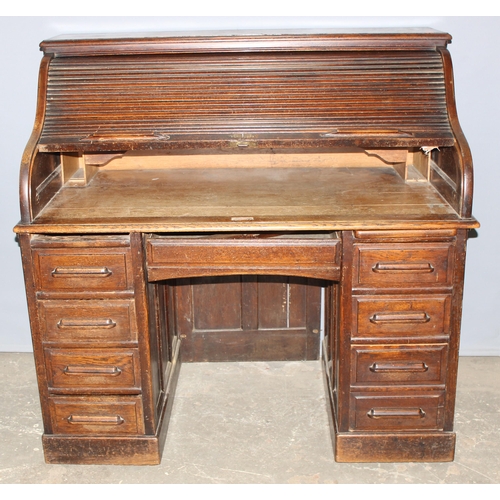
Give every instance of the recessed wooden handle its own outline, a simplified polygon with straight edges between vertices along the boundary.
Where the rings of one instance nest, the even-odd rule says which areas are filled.
[[[379,324],[406,323],[428,323],[431,319],[429,315],[425,312],[392,312],[388,313],[377,313],[373,314],[370,318],[370,322],[375,324]]]
[[[80,139],[81,141],[90,140],[104,141],[109,140],[149,140],[154,139],[169,140],[171,135],[159,133],[150,132],[152,133],[129,133],[125,134],[115,133],[104,133],[106,132],[99,133],[97,132],[88,136],[87,136]]]
[[[372,271],[379,273],[388,272],[388,273],[392,272],[403,273],[407,272],[416,273],[430,273],[434,272],[434,267],[429,263],[389,263],[379,262],[372,267]]]
[[[105,277],[109,276],[113,273],[109,268],[105,267],[75,267],[72,266],[68,267],[56,267],[51,273],[53,277],[83,276],[90,277]]]
[[[102,375],[117,376],[121,375],[122,371],[119,367],[113,366],[109,367],[81,366],[72,366],[68,365],[63,369],[63,373],[67,375]]]
[[[67,319],[61,318],[57,324],[57,329],[110,329],[116,327],[116,322],[111,319],[91,319],[91,318],[79,320],[73,319]]]
[[[426,414],[422,408],[395,408],[397,409],[389,408],[372,408],[366,413],[369,418],[409,418],[424,418]]]
[[[370,371],[375,373],[390,372],[424,372],[428,371],[428,365],[424,362],[414,362],[410,363],[400,362],[394,362],[392,363],[374,363],[369,367]]]
[[[71,424],[83,424],[106,425],[121,425],[126,421],[120,415],[112,416],[93,416],[71,415],[67,417],[67,421]]]
[[[413,133],[399,130],[395,129],[343,129],[333,129],[327,132],[320,134],[320,137],[334,137],[338,135],[361,135],[365,136],[376,135],[407,136],[413,136]]]

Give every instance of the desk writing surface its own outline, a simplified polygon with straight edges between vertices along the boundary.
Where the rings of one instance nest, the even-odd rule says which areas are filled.
[[[419,221],[432,220],[457,221],[456,213],[427,182],[405,183],[393,168],[287,168],[191,169],[100,171],[90,182],[88,186],[80,188],[64,187],[37,218],[36,224],[83,224],[91,226],[105,223],[119,225],[163,224],[178,223],[200,230],[214,223],[235,223],[265,220],[271,228],[286,221],[300,221],[317,225],[355,225],[364,220],[379,222],[390,221],[396,222],[404,219]]]

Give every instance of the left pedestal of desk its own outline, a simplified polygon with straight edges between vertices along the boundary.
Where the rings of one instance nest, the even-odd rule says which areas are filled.
[[[168,323],[158,305],[158,295],[166,301],[164,288],[146,284],[141,234],[113,235],[83,235],[59,236],[20,234],[20,239],[44,427],[43,444],[47,463],[152,465],[159,463],[180,363],[178,359],[179,345],[175,345],[174,336],[168,334]]]

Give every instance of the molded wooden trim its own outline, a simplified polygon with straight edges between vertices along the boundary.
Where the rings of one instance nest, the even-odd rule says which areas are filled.
[[[46,103],[46,96],[48,80],[48,71],[52,56],[44,56],[41,61],[39,75],[38,83],[37,106],[34,125],[32,133],[24,151],[21,162],[20,181],[20,186],[21,220],[25,223],[31,222],[34,216],[32,209],[32,191],[31,180],[33,176],[34,163],[37,151],[36,147],[41,134],[45,117]]]
[[[448,114],[452,130],[456,138],[456,148],[458,152],[459,164],[461,170],[461,174],[458,178],[461,184],[458,186],[460,203],[459,215],[464,218],[470,218],[472,211],[473,177],[473,165],[471,151],[459,122],[455,99],[453,69],[451,56],[448,50],[440,47],[439,51],[442,57],[445,76],[445,83]]]
[[[63,57],[86,55],[105,55],[112,54],[119,50],[127,54],[149,54],[160,53],[164,54],[187,53],[216,53],[248,51],[258,52],[299,50],[306,51],[316,50],[369,49],[394,48],[395,44],[400,49],[426,48],[431,49],[448,44],[451,40],[450,34],[427,28],[393,29],[389,28],[377,29],[369,29],[279,30],[255,30],[234,32],[228,31],[186,32],[178,32],[145,34],[97,35],[92,36],[87,34],[62,36],[43,41],[40,46],[45,53]]]

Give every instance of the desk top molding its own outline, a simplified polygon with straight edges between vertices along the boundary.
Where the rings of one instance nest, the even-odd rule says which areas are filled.
[[[81,34],[61,35],[42,42],[39,46],[44,53],[60,57],[84,55],[109,55],[118,51],[129,54],[228,52],[250,50],[256,52],[298,50],[308,51],[325,50],[358,49],[364,50],[385,48],[398,49],[434,49],[439,46],[445,46],[452,41],[449,34],[428,28],[386,28],[370,29],[330,29],[274,30],[210,31],[196,32],[128,33],[98,34]]]

